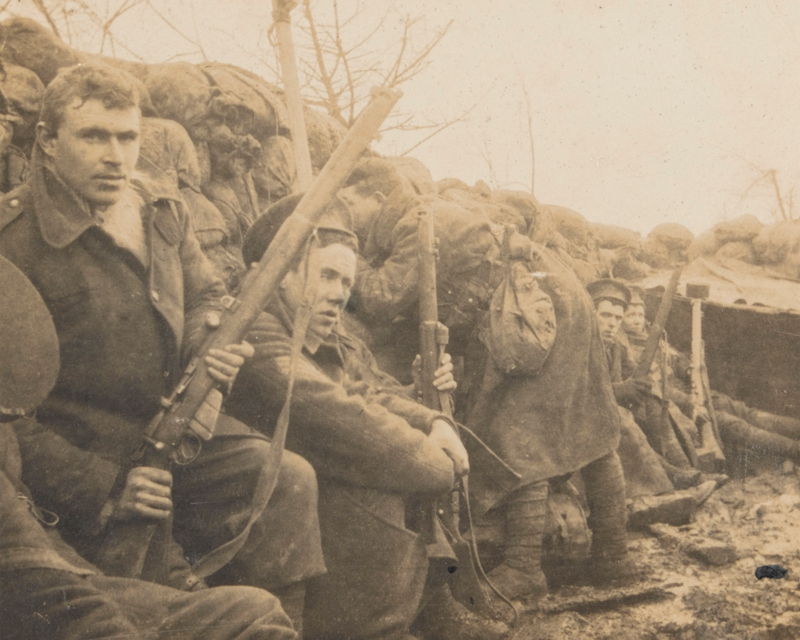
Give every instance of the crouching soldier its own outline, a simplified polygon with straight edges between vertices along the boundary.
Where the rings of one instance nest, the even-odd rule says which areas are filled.
[[[3,638],[10,640],[109,638],[179,637],[215,640],[253,639],[290,640],[297,637],[276,598],[263,590],[247,587],[222,587],[190,593],[139,580],[106,577],[60,538],[55,527],[58,515],[37,507],[21,478],[23,464],[13,427],[34,421],[23,415],[43,400],[56,378],[59,365],[58,344],[54,327],[46,307],[29,281],[9,262],[0,257],[0,459],[0,618],[3,622]]]
[[[263,436],[220,413],[214,434],[191,463],[168,470],[132,466],[131,455],[142,443],[144,432],[204,336],[208,313],[222,310],[220,298],[227,292],[201,251],[186,214],[168,198],[155,198],[134,172],[139,149],[140,97],[136,84],[125,73],[97,64],[85,64],[63,70],[46,89],[29,180],[0,202],[0,253],[20,268],[38,290],[53,317],[61,355],[61,369],[55,387],[39,409],[36,422],[24,422],[16,428],[24,459],[23,478],[39,504],[59,514],[61,534],[91,563],[108,535],[121,523],[139,519],[165,523],[159,535],[171,551],[168,562],[149,553],[143,575],[150,580],[187,590],[202,584],[188,565],[243,532],[250,514],[252,495],[271,446]],[[209,577],[210,584],[234,583],[266,588],[281,595],[286,609],[299,625],[305,579],[324,573],[316,509],[316,483],[312,467],[296,455],[286,454],[271,503],[253,525],[243,546],[229,564]],[[205,360],[224,395],[252,347],[244,343],[211,352]]]
[[[405,638],[421,604],[429,570],[425,538],[411,528],[408,501],[420,496],[435,497],[452,489],[455,478],[468,470],[468,460],[451,421],[404,396],[398,383],[377,373],[370,355],[358,361],[360,345],[341,339],[339,323],[355,277],[357,239],[343,221],[350,212],[338,201],[324,216],[306,256],[298,260],[247,338],[254,345],[256,354],[243,368],[228,403],[229,412],[269,433],[274,429],[288,387],[293,335],[308,279],[318,278],[317,292],[294,381],[287,446],[309,460],[317,472],[320,490],[319,513],[327,575],[308,584],[305,622],[308,635],[321,639]],[[444,584],[439,583],[412,632],[428,638],[497,638],[506,631],[504,625],[481,621],[453,600]],[[272,206],[249,232],[243,248],[247,264],[259,260],[298,200],[290,197]],[[315,254],[319,269],[308,269]]]

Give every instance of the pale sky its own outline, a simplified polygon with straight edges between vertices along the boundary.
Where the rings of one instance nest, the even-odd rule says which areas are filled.
[[[544,202],[571,207],[593,221],[622,225],[645,233],[660,222],[679,222],[698,232],[723,219],[751,212],[766,222],[773,221],[778,208],[774,188],[767,178],[753,184],[763,172],[774,169],[788,209],[791,189],[800,182],[800,128],[795,118],[800,91],[800,3],[790,0],[673,0],[669,2],[561,0],[397,0],[397,12],[423,16],[422,26],[431,33],[453,19],[451,30],[433,54],[430,68],[406,85],[399,109],[430,119],[452,119],[477,102],[467,121],[456,124],[412,153],[430,168],[434,178],[457,177],[470,184],[482,179],[495,186],[530,189],[531,165],[524,85],[530,98],[536,154],[535,195]],[[270,46],[265,34],[271,22],[270,0],[172,0],[154,3],[177,28],[201,44],[208,59],[265,71],[251,53]],[[116,22],[119,41],[149,61],[163,61],[195,49],[145,9],[135,9]],[[421,135],[391,133],[375,146],[380,152],[395,153],[409,148]],[[370,0],[362,20],[364,28],[391,3],[387,0]],[[396,20],[376,35],[376,43],[395,38]],[[88,0],[101,14],[122,0]],[[314,0],[312,5],[323,18],[334,0]],[[96,29],[93,38],[79,40],[83,49],[97,51],[99,40]],[[15,0],[18,12],[35,17],[28,0]],[[358,0],[338,0],[342,14],[350,13]],[[197,54],[179,59],[202,61]],[[800,192],[795,212],[800,218]]]

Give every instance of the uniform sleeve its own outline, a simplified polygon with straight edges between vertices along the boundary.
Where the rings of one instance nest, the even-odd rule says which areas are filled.
[[[622,379],[626,380],[635,374],[636,364],[632,358],[628,347],[624,345],[621,345],[621,357]]]
[[[425,434],[382,405],[331,379],[309,358],[303,357],[299,365],[293,393],[287,448],[305,457],[314,467],[320,477],[331,478],[354,485],[404,493],[440,493],[449,489],[454,481],[452,462],[441,449],[430,445]],[[285,397],[290,356],[290,339],[276,319],[260,323],[248,336],[257,353],[241,370],[226,410],[260,430],[270,433]]]
[[[95,523],[104,505],[115,488],[120,470],[119,466],[95,454],[76,447],[52,430],[31,419],[21,419],[13,422],[22,458],[22,479],[38,503],[55,512],[62,518],[75,519],[85,522]]]
[[[199,347],[206,335],[205,320],[208,313],[212,311],[218,312],[222,310],[220,299],[227,294],[226,288],[220,279],[214,275],[213,267],[203,252],[194,232],[188,215],[184,215],[182,221],[184,233],[180,248],[180,256],[184,288],[184,337],[182,347],[183,362],[186,362],[190,356]]]
[[[370,322],[389,321],[408,310],[418,298],[418,263],[417,228],[415,223],[406,217],[400,221],[393,231],[391,254],[381,264],[371,264],[359,256],[355,281],[353,305],[359,314]]]

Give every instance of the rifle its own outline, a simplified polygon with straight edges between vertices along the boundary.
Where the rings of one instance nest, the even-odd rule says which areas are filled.
[[[700,470],[708,472],[715,472],[724,465],[725,457],[720,445],[716,415],[712,401],[705,371],[705,346],[702,334],[702,301],[708,297],[710,291],[708,286],[689,284],[687,288],[687,297],[691,298],[692,318],[691,373],[691,395],[693,418],[697,422],[699,408],[706,406],[711,422],[702,422],[699,427],[702,445],[697,451]]]
[[[260,261],[252,267],[237,297],[226,296],[223,300],[223,310],[218,317],[209,317],[207,324],[212,329],[185,370],[181,380],[168,398],[162,398],[162,408],[149,424],[140,446],[132,457],[135,465],[169,470],[173,463],[189,464],[199,452],[198,445],[213,438],[214,423],[204,424],[204,415],[215,415],[222,397],[208,371],[203,359],[209,349],[219,349],[241,341],[288,272],[295,258],[304,247],[316,223],[365,150],[378,134],[379,128],[402,94],[398,90],[374,89],[370,103],[366,106],[291,215],[282,226]],[[113,522],[94,562],[107,574],[123,577],[139,577],[142,572],[151,540],[158,524],[147,520],[137,520],[128,522]],[[185,455],[186,445],[196,450],[191,458]],[[277,468],[269,470],[277,477]]]
[[[432,213],[423,206],[418,214],[419,300],[420,330],[421,381],[422,401],[426,407],[443,413],[452,419],[449,393],[439,392],[434,386],[434,373],[438,368],[449,339],[448,327],[438,322],[438,312],[436,274],[436,263],[437,253]],[[460,496],[457,486],[451,493],[448,501],[441,505],[439,512],[452,539],[452,545],[458,560],[458,569],[453,578],[452,591],[455,598],[471,609],[478,609],[489,612],[491,608],[478,576],[473,557],[477,552],[461,535],[459,528]],[[461,481],[466,492],[467,477]]]

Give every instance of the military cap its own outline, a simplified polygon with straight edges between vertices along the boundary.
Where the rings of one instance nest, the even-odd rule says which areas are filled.
[[[47,396],[55,384],[60,364],[58,339],[51,315],[35,287],[17,267],[0,255],[0,414],[7,416],[23,415],[35,409]]]
[[[604,299],[607,299],[620,304],[626,309],[631,302],[631,292],[626,285],[617,280],[611,279],[600,279],[591,283],[586,287],[595,304]]]
[[[303,197],[303,192],[286,196],[273,204],[260,216],[247,232],[243,242],[242,252],[245,264],[249,265],[259,261],[277,234],[283,223],[287,220]],[[352,216],[345,203],[336,197],[327,207],[316,227],[321,239],[324,244],[331,244],[334,240],[358,251],[358,240],[352,229]]]
[[[645,294],[643,288],[636,286],[630,286],[629,289],[631,296],[629,304],[632,305],[638,305],[645,306],[644,297]]]

